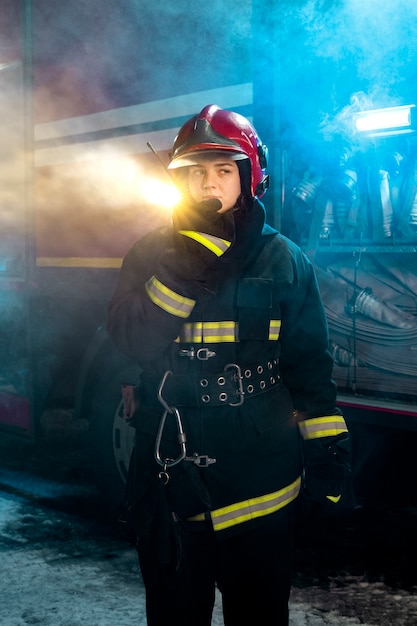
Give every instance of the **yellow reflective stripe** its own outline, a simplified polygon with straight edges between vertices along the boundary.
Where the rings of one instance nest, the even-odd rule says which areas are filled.
[[[176,343],[183,342],[206,343],[239,342],[239,326],[238,322],[230,321],[217,321],[215,322],[188,322],[183,325],[180,336],[176,338]],[[280,332],[281,324],[281,320],[270,320],[269,335],[268,340],[278,340]]]
[[[182,342],[203,343],[202,322],[198,322],[192,323],[188,322],[183,324],[181,331],[180,336],[176,338],[176,342]]]
[[[237,323],[232,321],[225,321],[221,322],[204,322],[202,327],[203,337],[203,341],[206,343],[233,342],[237,342]]]
[[[180,230],[179,233],[196,241],[205,247],[219,257],[225,253],[230,246],[231,242],[227,240],[210,235],[206,233],[201,233],[196,231],[192,231]]]
[[[238,324],[233,321],[223,321],[221,322],[199,322],[191,323],[191,322],[183,324],[180,336],[175,340],[178,342],[208,343],[233,342],[237,342],[238,340],[237,336]]]
[[[344,418],[338,415],[331,415],[316,418],[312,418],[302,421],[298,424],[301,434],[304,440],[314,439],[338,435],[348,431]]]
[[[269,331],[269,335],[268,339],[271,340],[278,340],[280,332],[281,324],[281,320],[270,320]]]
[[[271,514],[283,508],[296,499],[300,490],[301,480],[299,476],[293,483],[282,489],[265,495],[240,502],[210,512],[214,530],[219,531],[245,522],[254,519]]]
[[[186,519],[189,521],[205,521],[206,517],[207,516],[203,513],[201,513],[189,518]]]
[[[195,305],[195,300],[183,296],[175,292],[159,281],[155,275],[145,285],[146,290],[149,297],[154,303],[162,309],[171,314],[179,317],[186,318],[189,316]]]
[[[340,501],[341,497],[341,495],[335,496],[327,495],[329,496],[326,496],[327,499],[336,504],[337,503]]]

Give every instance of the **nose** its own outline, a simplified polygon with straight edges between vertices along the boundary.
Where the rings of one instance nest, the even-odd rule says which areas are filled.
[[[203,183],[203,187],[204,189],[213,188],[215,187],[215,180],[214,173],[208,170],[206,170],[204,174]]]

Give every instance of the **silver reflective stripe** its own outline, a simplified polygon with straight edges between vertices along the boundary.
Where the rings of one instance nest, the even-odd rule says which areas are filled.
[[[348,431],[344,418],[339,415],[331,415],[329,416],[325,416],[312,418],[299,422],[298,426],[304,440],[315,439],[338,435]]]
[[[215,321],[211,322],[188,322],[183,325],[180,335],[175,342],[192,343],[230,343],[239,341],[239,326],[238,322],[230,321]],[[281,324],[281,320],[270,320],[269,333],[268,340],[278,340],[280,331]]]
[[[196,301],[181,295],[175,292],[159,281],[157,277],[153,276],[145,285],[146,290],[149,297],[157,306],[169,313],[178,317],[187,318],[193,309]]]
[[[232,505],[211,511],[210,514],[214,530],[220,531],[256,518],[271,514],[283,508],[296,499],[300,491],[301,477],[298,477],[295,481],[286,487],[277,491],[258,497],[239,502]]]
[[[225,253],[230,246],[231,242],[227,240],[220,238],[204,233],[193,231],[180,230],[179,233],[196,241],[208,249],[212,252],[219,257]]]
[[[281,320],[270,320],[269,331],[269,340],[278,340],[280,332],[281,324]]]
[[[180,336],[176,341],[178,342],[193,343],[207,343],[236,342],[238,341],[237,334],[238,324],[233,321],[224,321],[220,322],[205,322],[185,323],[182,328]]]

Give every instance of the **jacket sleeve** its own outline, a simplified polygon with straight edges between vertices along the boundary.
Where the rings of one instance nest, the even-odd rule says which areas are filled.
[[[328,349],[328,331],[326,318],[313,266],[308,258],[294,245],[292,262],[293,268],[292,283],[282,304],[282,313],[281,342],[282,348],[280,360],[283,378],[292,396],[300,432],[304,467],[304,487],[306,495],[317,501],[331,500],[336,503],[340,498],[346,478],[350,472],[350,442],[348,430],[341,411],[336,407],[336,387],[332,377],[333,362]]]
[[[328,331],[324,308],[319,291],[314,269],[311,263],[298,247],[288,241],[292,269],[288,273],[286,294],[281,298],[281,330],[280,334],[281,348],[280,365],[283,378],[292,395],[294,406],[297,411],[310,417],[315,417],[334,412],[336,397],[336,388],[332,378],[333,361],[328,349]]]
[[[186,285],[182,286],[180,282],[159,277],[155,274],[159,257],[170,245],[169,231],[159,230],[151,232],[134,245],[124,259],[116,287],[108,308],[107,330],[115,346],[126,355],[140,361],[152,360],[161,356],[161,352],[179,335],[180,328],[195,306],[196,300],[186,294]]]

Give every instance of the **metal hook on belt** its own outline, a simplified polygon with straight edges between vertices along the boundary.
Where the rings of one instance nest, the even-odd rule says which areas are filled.
[[[155,442],[155,458],[159,465],[165,469],[173,466],[184,460],[187,454],[186,443],[186,435],[183,428],[181,417],[179,411],[176,407],[171,407],[170,411],[165,411],[161,418]],[[178,440],[180,447],[180,452],[176,459],[167,458],[163,459],[161,456],[160,450],[163,432],[165,425],[168,413],[173,414],[177,422],[178,434]]]
[[[163,397],[162,392],[166,381],[168,377],[174,373],[170,370],[167,370],[164,374],[159,385],[157,395],[158,401],[160,402],[167,412],[172,413],[172,409],[166,402]]]
[[[159,401],[165,409],[160,421],[155,443],[155,458],[159,465],[163,467],[166,474],[166,469],[175,465],[182,461],[187,456],[186,443],[186,435],[183,426],[181,416],[177,408],[167,404],[162,395],[163,387],[168,376],[173,374],[170,370],[167,370],[162,378],[158,389],[157,396]],[[166,458],[167,459],[162,459],[160,451],[162,437],[168,413],[173,414],[176,420],[178,432],[178,440],[180,448],[180,452],[176,459]]]

